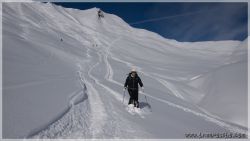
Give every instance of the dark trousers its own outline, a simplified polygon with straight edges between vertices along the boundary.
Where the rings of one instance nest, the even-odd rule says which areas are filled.
[[[134,104],[135,107],[139,108],[138,94],[138,89],[128,89],[128,92],[130,96],[129,103],[127,104]]]

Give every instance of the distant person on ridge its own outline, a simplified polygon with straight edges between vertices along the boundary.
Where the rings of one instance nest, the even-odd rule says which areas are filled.
[[[142,88],[143,91],[144,89],[143,84],[135,69],[132,69],[130,73],[128,75],[126,79],[126,81],[124,85],[124,92],[127,89],[130,96],[129,103],[127,104],[134,104],[134,108],[135,107],[139,108],[138,93],[138,83]]]
[[[104,18],[104,16],[103,11],[99,9],[98,12],[98,17],[100,18]]]

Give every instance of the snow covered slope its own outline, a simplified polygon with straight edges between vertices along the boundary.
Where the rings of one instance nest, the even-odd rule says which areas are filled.
[[[247,38],[245,42],[235,41],[199,42],[189,43],[166,39],[157,34],[141,29],[132,28],[120,18],[114,15],[105,13],[103,19],[98,19],[97,14],[98,8],[83,10],[68,9],[48,3],[3,3],[3,138],[10,138],[185,138],[185,133],[215,133],[236,132],[247,133]],[[145,92],[140,92],[140,104],[142,109],[131,114],[126,109],[126,104],[129,96],[126,92],[125,103],[122,105],[123,93],[123,84],[127,74],[134,65],[145,86]]]

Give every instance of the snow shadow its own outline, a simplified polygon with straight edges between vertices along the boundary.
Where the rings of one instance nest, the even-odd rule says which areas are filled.
[[[88,99],[87,88],[85,84],[82,86],[84,86],[83,90],[83,94],[81,94],[79,98],[77,98],[79,99],[75,101],[74,104],[75,105],[79,104],[79,103],[83,102]]]
[[[150,104],[146,102],[140,102],[140,107],[141,109],[148,108],[151,112],[152,110],[152,108]]]

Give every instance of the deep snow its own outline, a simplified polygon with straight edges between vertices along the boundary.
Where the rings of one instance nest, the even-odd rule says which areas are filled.
[[[213,133],[236,132],[247,133],[247,38],[244,42],[236,41],[180,42],[164,38],[155,33],[131,27],[120,18],[106,12],[103,19],[98,19],[97,14],[98,8],[83,10],[68,9],[48,3],[33,2],[35,3],[3,3],[3,138],[185,138],[185,133]],[[126,106],[129,96],[126,92],[125,103],[122,105],[123,93],[123,84],[127,74],[133,66],[135,66],[145,86],[145,92],[140,92],[141,111],[129,112]]]

